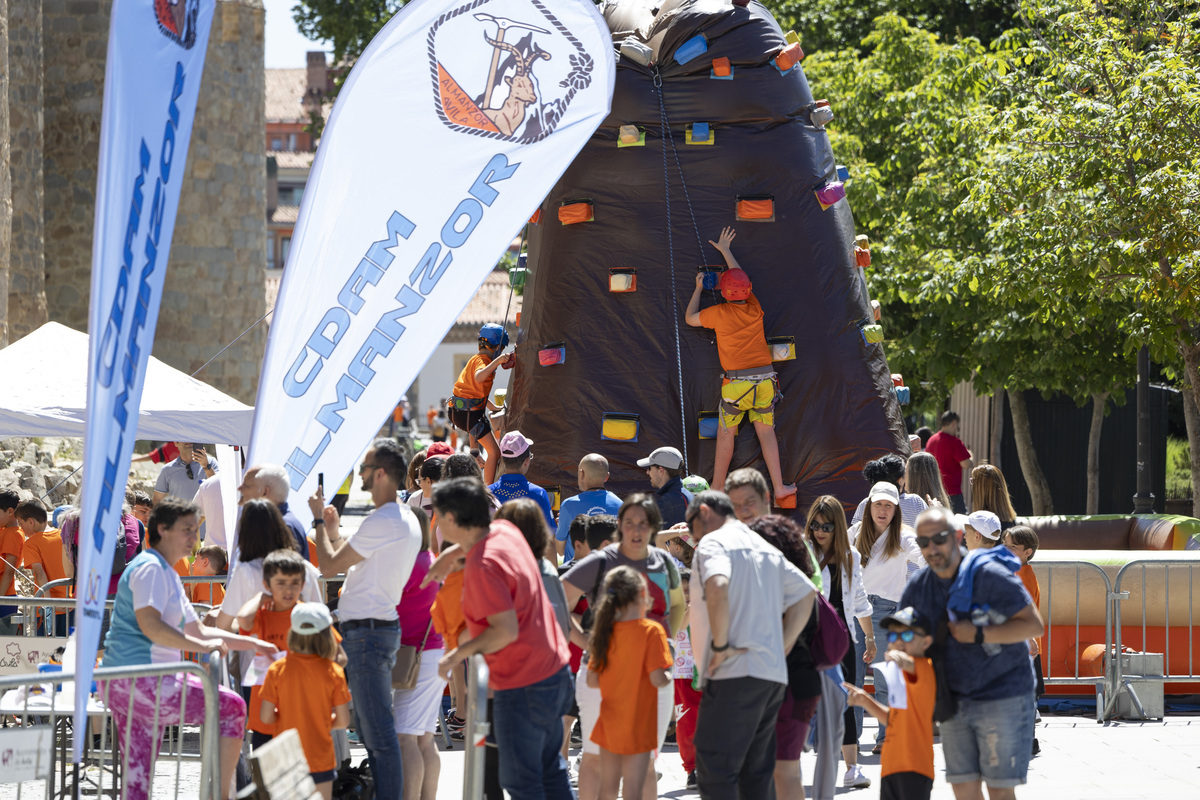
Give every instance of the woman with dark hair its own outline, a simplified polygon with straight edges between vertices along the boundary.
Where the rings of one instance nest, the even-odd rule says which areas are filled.
[[[863,628],[864,639],[857,647],[857,652],[862,653],[867,643],[874,643],[876,639],[887,639],[882,620],[896,611],[908,578],[910,564],[918,568],[925,567],[925,561],[917,544],[914,530],[903,523],[899,505],[900,501],[897,486],[882,481],[872,487],[866,512],[862,522],[850,527],[849,534],[860,557],[863,569],[862,578],[872,610],[872,628]],[[886,681],[881,671],[875,670],[874,690],[886,696]],[[881,724],[876,734],[876,742],[872,752],[881,753],[887,726]],[[856,710],[856,716],[861,720],[861,712]]]
[[[670,555],[652,544],[662,522],[658,506],[650,494],[636,493],[625,499],[617,514],[619,541],[592,553],[580,560],[562,576],[568,608],[573,608],[582,596],[587,596],[590,608],[596,608],[605,573],[616,566],[628,566],[646,576],[651,600],[647,618],[662,625],[671,640],[682,623],[686,609],[679,573]],[[600,709],[600,692],[587,686],[586,654],[575,683],[584,743],[579,779],[579,800],[596,800],[599,790],[599,745],[590,740]],[[674,703],[674,686],[669,685],[659,690],[658,721],[658,741],[661,748]],[[656,776],[652,763],[642,796],[656,797]],[[588,641],[585,630],[572,629],[571,640],[586,649]]]
[[[1000,521],[1002,531],[1007,530],[1015,525],[1016,515],[1006,481],[1000,469],[990,464],[981,464],[973,469],[970,476],[972,498],[971,511],[990,511],[996,514]]]
[[[252,650],[271,656],[278,650],[264,641],[203,625],[198,619],[180,579],[171,565],[188,554],[198,541],[199,507],[167,496],[154,508],[147,529],[147,549],[132,560],[119,580],[111,625],[104,643],[103,667],[137,666],[181,661],[181,652]],[[101,696],[112,711],[122,751],[126,797],[130,800],[147,800],[150,794],[154,756],[165,725],[203,724],[205,708],[203,685],[198,678],[180,673],[159,678],[116,679],[98,682]],[[233,777],[245,733],[246,703],[236,693],[218,686],[221,745],[220,774],[222,796],[231,796]]]
[[[800,758],[822,691],[821,676],[814,666],[810,644],[817,627],[818,615],[814,612],[787,657],[788,683],[776,723],[776,756],[774,783],[778,800],[805,800]],[[815,583],[821,580],[818,569],[804,541],[802,528],[791,519],[776,514],[756,518],[749,527],[775,547],[807,577]]]
[[[259,498],[244,502],[236,534],[236,565],[227,580],[225,597],[220,607],[216,623],[217,627],[232,630],[239,612],[246,602],[263,590],[262,564],[264,557],[277,550],[297,550],[295,538],[285,524],[277,506],[267,499]],[[323,602],[320,585],[320,574],[315,566],[305,560],[305,580],[300,599],[306,602]]]
[[[906,492],[906,461],[899,456],[889,453],[876,460],[867,462],[862,471],[862,475],[869,485],[885,482],[895,485],[899,490],[899,505],[904,524],[915,529],[916,519],[920,512],[925,510],[927,504],[918,494]],[[851,519],[851,525],[858,523],[862,520],[868,500],[864,498],[858,505]]]
[[[862,687],[865,673],[863,663],[871,663],[877,653],[871,620],[872,608],[862,581],[861,555],[850,543],[843,506],[836,497],[825,495],[816,499],[808,511],[806,529],[816,551],[821,574],[823,595],[845,619],[852,641],[856,644],[863,639],[862,631],[871,630],[871,637],[861,651],[855,646],[849,647],[841,665],[845,681]],[[842,754],[847,768],[842,784],[850,789],[871,784],[858,767],[858,739],[861,732],[861,716],[845,705],[841,687],[825,686],[823,702],[844,708],[844,728],[841,740]],[[832,758],[833,743],[827,726],[822,725],[822,744],[817,745],[820,756],[814,782],[821,780],[829,784],[821,790],[813,790],[818,797],[832,797],[836,773],[836,759]],[[822,764],[832,764],[828,769],[822,770]]]

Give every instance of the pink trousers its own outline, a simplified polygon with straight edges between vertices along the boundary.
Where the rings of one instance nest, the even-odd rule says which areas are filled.
[[[99,693],[112,711],[121,749],[124,774],[124,799],[129,800],[149,800],[152,782],[153,763],[159,749],[165,725],[203,724],[205,711],[202,680],[193,675],[180,674],[175,676],[120,679],[98,682]],[[221,737],[242,738],[245,731],[246,705],[241,695],[219,686],[219,729]],[[155,727],[155,693],[159,696],[158,719]],[[183,701],[186,694],[186,708]]]

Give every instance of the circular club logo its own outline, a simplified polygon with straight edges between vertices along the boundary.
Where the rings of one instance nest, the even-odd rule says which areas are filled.
[[[196,32],[196,23],[201,0],[154,0],[154,8],[158,27],[165,36],[186,49],[190,49],[195,44]]]
[[[593,62],[580,43],[539,0],[520,3],[477,0],[443,15],[429,28],[428,47],[438,117],[451,129],[466,133],[524,143],[537,142],[552,133],[577,93],[591,85]],[[519,15],[499,16],[502,5],[505,10],[519,8]]]

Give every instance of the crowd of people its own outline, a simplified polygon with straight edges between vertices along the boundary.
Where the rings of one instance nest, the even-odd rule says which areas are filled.
[[[234,769],[245,740],[258,749],[282,731],[296,729],[319,793],[331,798],[339,766],[332,732],[351,726],[367,751],[376,797],[434,800],[441,770],[434,736],[445,691],[452,697],[446,725],[460,741],[467,711],[464,664],[477,654],[488,660],[492,735],[485,759],[485,797],[572,798],[587,800],[658,797],[655,762],[672,724],[690,787],[706,798],[804,798],[800,755],[811,742],[818,755],[812,786],[816,798],[833,797],[841,758],[843,787],[869,786],[858,760],[864,710],[880,721],[871,752],[882,755],[882,797],[927,797],[933,784],[933,723],[940,723],[949,780],[959,797],[1007,797],[1023,780],[1035,743],[1036,640],[1042,630],[1030,560],[1037,536],[1016,522],[1002,474],[989,464],[971,471],[974,511],[967,517],[961,481],[973,462],[952,411],[911,438],[912,458],[889,454],[864,466],[869,491],[848,522],[845,511],[861,498],[823,496],[792,516],[773,515],[771,507],[795,508],[798,490],[782,480],[773,423],[774,373],[750,279],[731,252],[734,231],[727,227],[713,244],[727,262],[719,284],[724,303],[700,310],[701,275],[684,321],[714,330],[724,374],[713,486],[685,473],[682,453],[664,445],[639,461],[650,489],[621,498],[606,488],[610,467],[603,454],[585,454],[578,463],[578,493],[556,508],[546,490],[527,480],[535,443],[519,431],[492,429],[494,374],[513,363],[504,326],[488,324],[443,408],[426,414],[434,443],[409,461],[393,438],[377,439],[365,453],[358,475],[375,508],[353,532],[340,524],[350,479],[328,504],[321,486],[310,499],[311,533],[288,506],[289,474],[278,464],[253,464],[240,477],[237,530],[226,531],[220,465],[195,443],[171,442],[144,457],[163,464],[153,496],[129,496],[101,635],[105,667],[177,662],[184,652],[238,651],[238,692],[220,689],[221,787],[234,792]],[[179,678],[102,680],[100,690],[115,712],[130,800],[148,798],[158,733],[150,724],[199,723],[203,707],[199,681]],[[53,528],[41,503],[0,491],[0,594],[10,593],[19,566],[66,598],[78,543],[78,510],[58,508]],[[728,469],[737,427],[752,423],[768,472]],[[582,752],[573,774],[566,759],[577,723]],[[65,609],[51,623],[62,636],[71,622]],[[457,452],[456,429],[465,433],[471,454]],[[341,580],[323,597],[320,578]],[[210,577],[184,587],[183,576]],[[874,693],[862,690],[870,669]]]

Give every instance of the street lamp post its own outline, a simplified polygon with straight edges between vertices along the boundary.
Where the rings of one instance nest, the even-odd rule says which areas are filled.
[[[1136,493],[1133,497],[1135,515],[1153,513],[1154,496],[1151,490],[1150,457],[1149,392],[1149,370],[1150,366],[1148,348],[1144,346],[1138,351],[1137,368],[1138,372],[1136,396],[1137,404],[1137,470]]]

